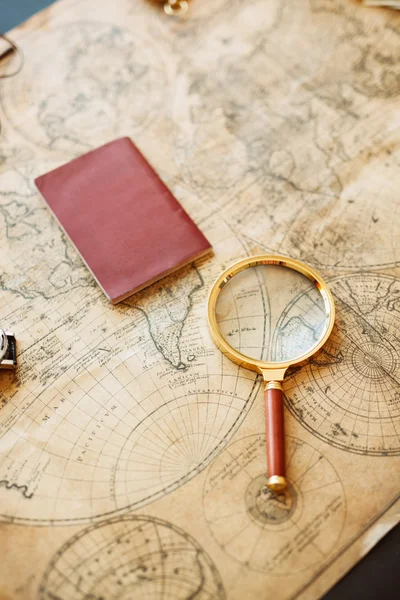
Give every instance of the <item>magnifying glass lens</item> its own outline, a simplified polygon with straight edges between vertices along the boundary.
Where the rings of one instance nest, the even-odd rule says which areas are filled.
[[[329,325],[329,316],[324,299],[316,283],[296,270],[285,266],[267,264],[247,268],[231,277],[221,290],[216,303],[216,318],[219,331],[229,345],[248,358],[273,363],[296,361],[316,347],[326,332]]]

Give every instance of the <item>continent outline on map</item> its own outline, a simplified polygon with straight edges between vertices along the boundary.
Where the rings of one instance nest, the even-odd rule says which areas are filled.
[[[397,186],[400,157],[398,141],[398,69],[399,22],[395,13],[361,8],[352,0],[311,0],[305,3],[224,1],[194,5],[187,21],[166,20],[158,6],[121,1],[122,11],[116,15],[111,5],[99,8],[100,27],[88,28],[89,42],[114,25],[122,31],[121,44],[132,38],[154,55],[148,61],[161,68],[159,81],[140,67],[133,72],[151,99],[162,98],[163,106],[151,104],[152,120],[147,131],[138,111],[124,110],[126,134],[134,137],[179,199],[218,248],[213,261],[189,267],[188,297],[182,300],[174,282],[173,309],[168,316],[173,334],[160,329],[150,301],[144,294],[139,304],[110,310],[94,286],[77,285],[70,294],[25,296],[17,286],[7,289],[0,284],[0,308],[12,327],[18,326],[21,355],[17,382],[7,373],[0,379],[1,456],[16,458],[0,470],[1,520],[27,537],[38,526],[80,525],[94,523],[90,531],[98,531],[105,516],[115,515],[108,523],[131,517],[128,512],[145,504],[169,521],[170,499],[165,496],[185,483],[180,493],[183,504],[191,499],[188,481],[202,470],[205,481],[260,416],[261,378],[229,364],[209,343],[205,327],[205,293],[219,271],[245,253],[260,251],[286,253],[323,269],[335,291],[340,317],[331,344],[305,366],[291,371],[284,383],[290,428],[298,438],[328,458],[347,493],[350,475],[342,467],[351,451],[355,467],[370,465],[380,483],[379,510],[363,496],[362,484],[353,486],[351,499],[360,503],[360,519],[354,528],[348,521],[325,562],[313,562],[292,598],[314,584],[322,591],[357,560],[359,547],[364,548],[396,500],[388,472],[399,453],[394,373],[398,368],[393,324],[397,322],[400,249],[395,229],[400,213]],[[46,86],[47,102],[36,111],[41,123],[36,130],[9,111],[12,97],[24,118],[23,82],[40,73],[27,65],[20,76],[1,85],[0,104],[7,112],[2,118],[7,146],[0,151],[1,172],[26,158],[38,160],[69,159],[116,134],[115,121],[107,101],[96,132],[56,139],[76,117],[70,92],[75,74],[60,68],[71,121],[57,121],[57,98]],[[288,532],[291,519],[304,516],[304,503],[295,483],[290,483],[294,502],[265,500],[261,465],[244,494],[245,514],[278,537]],[[60,33],[74,30],[68,19],[85,15],[86,3],[66,1],[69,11],[56,7],[15,33],[29,58],[43,60],[39,37],[47,39],[46,58],[60,46]],[[34,445],[45,444],[50,430],[62,434],[57,450],[89,416],[94,420],[83,427],[69,468],[50,462],[44,452],[36,462],[27,457]],[[268,573],[253,554],[248,565],[229,559],[229,553],[210,545],[221,570],[238,563],[243,586],[265,581],[273,592],[281,578],[272,560]],[[153,464],[163,469],[163,478],[147,479],[150,499],[136,497],[137,462],[154,475],[147,461],[163,426],[166,434]],[[96,452],[112,465],[106,479],[83,472],[80,457],[89,464]],[[335,397],[335,385],[325,377],[349,369],[360,375]],[[112,511],[100,511],[98,498],[117,486],[122,492]],[[80,89],[93,99],[99,88],[99,60],[94,75]],[[388,301],[380,304],[386,283],[395,274]],[[73,506],[74,493],[86,508],[78,518]],[[321,428],[308,420],[320,412],[327,419]],[[210,538],[210,531],[197,529],[199,542]],[[259,454],[265,461],[265,441],[260,433]],[[54,503],[41,498],[40,480]],[[235,598],[235,592],[228,576],[225,592]],[[69,369],[75,388],[60,377]],[[12,204],[6,216],[18,214],[22,207]],[[138,415],[138,423],[124,411],[128,405]],[[386,408],[375,400],[380,385]],[[22,243],[30,227],[21,221]],[[85,97],[75,105],[85,115]],[[103,453],[101,443],[109,434],[110,444]],[[209,142],[213,135],[220,143],[219,151]],[[48,314],[60,307],[60,321]],[[349,449],[350,431],[359,435]],[[69,63],[80,70],[78,54]],[[132,101],[144,96],[132,89]],[[45,513],[33,506],[43,501]],[[13,429],[11,438],[4,435],[5,428]],[[361,406],[369,394],[372,405]],[[115,460],[116,441],[122,450]],[[83,355],[80,341],[88,340]],[[356,398],[348,408],[343,400]],[[111,76],[110,90],[119,77]],[[75,356],[70,364],[64,352]],[[195,462],[205,449],[204,461]],[[104,39],[98,55],[108,46]],[[29,417],[33,428],[24,429]],[[55,428],[64,419],[65,429]],[[386,418],[390,428],[381,428]]]
[[[127,41],[126,50],[132,52],[152,53],[161,66],[162,59],[155,43],[147,44],[142,40],[142,45],[132,35],[129,29],[105,22],[93,20],[70,21],[46,34],[63,38],[56,44],[62,51],[60,55],[61,64],[68,59],[67,75],[64,80],[57,74],[58,81],[64,88],[63,93],[50,94],[45,98],[35,99],[38,109],[36,124],[40,127],[42,139],[38,141],[20,125],[15,123],[16,118],[13,114],[18,103],[18,97],[8,98],[8,93],[15,94],[14,86],[6,87],[0,97],[0,103],[12,127],[29,142],[46,150],[76,155],[94,148],[102,138],[103,130],[98,131],[99,124],[106,125],[105,130],[117,137],[121,128],[119,115],[113,113],[117,99],[117,95],[132,78],[136,82],[146,75],[149,66],[122,61],[122,66],[112,68],[116,79],[113,86],[103,81],[107,70],[104,64],[104,56],[112,63],[111,53],[117,51],[117,58],[121,58],[118,45],[122,41]],[[130,121],[136,135],[158,118],[163,99],[159,99],[155,108],[145,105],[145,115]],[[98,66],[96,79],[93,64],[87,64],[89,47],[98,43],[111,44]],[[25,66],[25,70],[37,60],[36,68],[45,69],[46,60],[40,60],[39,56]],[[40,85],[38,73],[35,74],[33,87],[39,85],[37,93],[42,94],[46,87]],[[151,66],[164,81],[167,73],[162,67]],[[79,62],[84,60],[81,75],[76,74]],[[81,128],[82,122],[87,126],[86,133],[83,141]],[[18,78],[15,85],[24,85],[24,79]],[[42,41],[41,34],[39,46],[39,55]],[[36,34],[33,30],[30,34],[34,38]],[[69,132],[67,117],[69,117],[70,128]],[[98,55],[95,48],[94,59]],[[66,55],[68,46],[70,55]]]

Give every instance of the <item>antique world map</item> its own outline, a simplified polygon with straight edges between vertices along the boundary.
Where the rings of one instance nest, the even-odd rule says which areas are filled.
[[[399,520],[400,402],[400,14],[390,10],[365,7],[356,0],[192,0],[185,18],[167,18],[159,2],[143,0],[62,0],[9,33],[22,52],[0,61],[0,326],[15,333],[18,351],[17,371],[0,370],[0,474],[1,598],[8,600],[100,600],[138,598],[215,600],[319,598]],[[213,253],[112,307],[103,295],[74,248],[47,209],[34,184],[34,178],[118,136],[130,136],[213,245]],[[334,331],[320,354],[289,372],[284,384],[288,490],[274,495],[266,485],[263,385],[259,375],[231,363],[212,343],[207,324],[207,294],[216,277],[235,260],[259,253],[282,254],[305,261],[323,274],[334,296],[337,314]]]

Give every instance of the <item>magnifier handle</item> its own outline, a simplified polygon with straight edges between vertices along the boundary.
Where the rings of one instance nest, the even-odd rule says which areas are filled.
[[[267,466],[268,478],[267,483],[269,488],[276,492],[284,490],[287,484],[285,476],[285,445],[284,441],[283,396],[282,388],[280,382],[275,381],[271,381],[266,384],[265,395],[266,431],[267,457]]]

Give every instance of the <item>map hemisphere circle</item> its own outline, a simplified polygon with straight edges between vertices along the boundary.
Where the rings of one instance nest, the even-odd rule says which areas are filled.
[[[194,538],[178,527],[158,518],[135,515],[108,520],[89,527],[70,538],[56,553],[48,565],[40,584],[39,593],[40,600],[49,600],[56,597],[62,600],[83,600],[89,597],[101,598],[105,594],[124,599],[131,598],[133,589],[140,595],[150,594],[151,598],[176,600],[191,597],[193,593],[201,600],[225,600],[225,594],[220,575],[207,553]]]
[[[288,492],[293,494],[291,501],[287,495],[269,493],[263,498],[265,471],[265,433],[246,436],[231,443],[217,458],[208,469],[203,491],[203,504],[205,517],[212,535],[223,551],[241,564],[253,570],[282,576],[307,569],[333,551],[340,537],[346,517],[346,502],[343,488],[335,468],[320,452],[307,443],[297,438],[286,436],[286,445],[288,457],[288,476],[290,483]],[[334,528],[336,535],[327,540],[324,534],[325,527]],[[257,495],[259,500],[256,506]]]
[[[313,360],[301,371],[292,375],[285,385],[285,402],[288,409],[303,426],[319,438],[340,449],[359,454],[378,456],[392,456],[400,454],[400,420],[399,343],[396,333],[400,326],[400,313],[398,307],[398,300],[400,292],[400,282],[394,277],[367,272],[334,278],[329,283],[337,305],[337,319],[335,328],[320,355]]]
[[[204,422],[202,430],[187,431],[191,426],[180,420],[182,416],[179,405],[184,399],[179,397],[164,404],[162,409],[150,414],[129,436],[120,451],[113,474],[113,485],[118,504],[118,510],[138,508],[144,504],[172,491],[199,473],[225,446],[227,442],[219,436],[217,432],[213,435],[207,423],[206,414],[210,411],[216,415],[214,422],[219,422],[219,404],[211,394],[204,400],[193,399],[185,404],[185,415],[189,416],[188,423],[192,423],[196,418],[198,423]],[[229,422],[225,423],[225,429],[229,432],[235,429],[243,418],[242,411],[232,409]],[[129,490],[130,483],[141,481],[146,491],[147,496],[141,495],[135,502],[134,493]],[[251,393],[246,402],[250,404],[257,394],[259,383],[255,380]],[[171,434],[172,430],[176,438],[171,446]],[[147,460],[150,452],[152,461]],[[149,443],[150,438],[154,440],[153,444]],[[155,487],[157,491],[150,491]],[[154,431],[155,437],[151,436]]]
[[[52,463],[57,464],[60,460],[60,450],[56,451],[51,438],[46,452],[42,454],[36,449],[32,459],[25,461],[24,469],[9,457],[3,455],[0,476],[0,491],[7,497],[11,492],[20,499],[19,503],[4,505],[7,510],[0,516],[0,520],[24,524],[65,524],[91,521],[110,516],[147,504],[178,488],[200,472],[221,449],[243,419],[257,394],[260,383],[256,377],[246,400],[231,394],[226,396],[227,401],[221,403],[216,390],[206,402],[200,403],[195,395],[187,401],[186,396],[176,397],[151,413],[137,425],[122,446],[120,455],[111,461],[107,456],[113,447],[108,444],[104,444],[102,464],[109,465],[106,470],[99,465],[93,474],[77,462],[84,451],[82,445],[75,447],[74,462],[68,461],[68,472],[59,469],[57,474],[52,468],[53,490],[68,490],[73,474],[81,480],[74,485],[77,491],[58,494],[50,502],[52,517],[45,508],[49,501],[46,496],[42,497],[33,482],[33,473],[39,480],[46,479],[46,471]],[[204,419],[201,431],[193,430],[191,434],[181,420],[182,410],[196,418]],[[96,428],[110,409],[110,402],[107,409],[99,412],[99,416],[94,418],[92,427]],[[171,435],[176,436],[173,455],[169,449]],[[77,493],[82,497],[75,511],[73,499]],[[162,429],[165,436],[160,445],[159,433]],[[151,406],[153,400],[151,395],[145,402]],[[134,398],[126,395],[126,401],[131,404]],[[149,452],[153,457],[152,464],[148,464]],[[156,391],[153,397],[158,396],[162,389]],[[232,390],[235,386],[235,378],[232,378]],[[90,439],[90,428],[85,436]],[[148,480],[143,487],[143,476]],[[93,476],[98,482],[90,483]],[[65,511],[71,506],[68,517]],[[54,431],[54,440],[59,439]],[[177,426],[181,432],[178,437]]]

